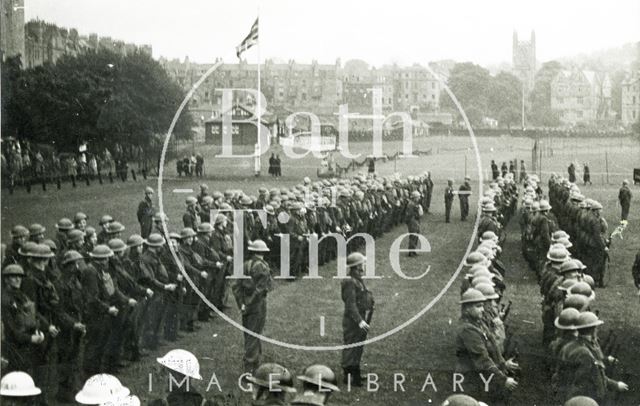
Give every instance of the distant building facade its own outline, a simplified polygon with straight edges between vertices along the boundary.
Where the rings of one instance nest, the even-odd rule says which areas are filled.
[[[342,65],[339,59],[333,64],[321,64],[314,60],[311,64],[299,64],[292,60],[286,63],[278,63],[268,59],[261,67],[261,90],[267,102],[267,107],[279,116],[285,116],[295,111],[309,111],[330,122],[336,122],[335,114],[340,104],[348,104],[349,112],[371,114],[373,106],[373,88],[380,89],[379,97],[383,112],[387,114],[397,110],[407,112],[414,108],[424,112],[435,112],[439,110],[441,85],[426,68],[416,65],[410,67],[386,66],[379,68],[371,67],[363,61],[353,60]],[[203,122],[218,116],[221,109],[222,95],[221,88],[242,88],[257,89],[257,65],[242,60],[236,64],[224,64],[213,71],[194,93],[189,106],[190,113]],[[183,61],[160,58],[159,62],[167,71],[185,90],[191,89],[195,84],[214,64],[193,64],[187,58]],[[238,93],[232,102],[241,104],[256,102],[247,98],[251,95]]]
[[[517,32],[514,31],[513,35],[512,50],[512,62],[514,74],[521,80],[525,87],[525,92],[530,92],[534,87],[536,68],[536,44],[535,31],[531,31],[530,41],[519,41]]]
[[[551,82],[551,108],[558,113],[562,125],[593,124],[612,119],[611,102],[611,82],[609,76],[606,72],[597,72],[585,70],[574,69],[560,71]]]
[[[24,26],[25,22],[24,9],[24,0],[4,0],[0,2],[1,6],[0,13],[0,53],[3,62],[7,58],[25,54],[25,35]]]
[[[128,43],[108,37],[99,37],[96,33],[88,36],[79,35],[76,29],[68,29],[40,20],[31,20],[24,25],[25,51],[22,59],[23,67],[32,68],[47,63],[54,63],[64,55],[74,56],[89,50],[108,49],[122,55],[126,55],[138,51],[151,55],[153,50],[150,45],[139,45]]]
[[[622,83],[622,97],[621,120],[624,125],[630,125],[639,121],[640,119],[640,71],[636,71],[628,75]]]

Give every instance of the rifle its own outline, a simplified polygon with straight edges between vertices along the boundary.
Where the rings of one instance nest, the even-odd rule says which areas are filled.
[[[506,321],[507,318],[511,310],[512,302],[510,299],[507,305],[503,307],[502,315],[501,318],[503,322]]]
[[[603,349],[603,353],[604,353],[606,348],[608,348],[612,335],[614,330],[612,329],[611,328],[608,332],[608,333],[604,339],[603,338],[601,348]]]

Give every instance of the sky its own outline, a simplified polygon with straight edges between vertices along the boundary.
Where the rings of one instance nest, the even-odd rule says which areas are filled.
[[[361,59],[375,66],[392,63],[403,65],[448,59],[488,65],[511,61],[512,33],[517,30],[521,39],[528,39],[532,29],[536,30],[537,60],[541,62],[640,41],[640,0],[579,1],[575,0],[468,0],[413,1],[309,0],[225,0],[25,0],[25,17],[27,21],[36,18],[68,28],[76,28],[81,35],[92,33],[139,44],[152,44],[154,57],[180,58],[202,63],[211,62],[219,57],[228,62],[236,62],[235,48],[247,34],[256,16],[260,14],[260,49],[251,49],[245,55],[249,62],[271,58],[308,63],[314,59],[322,63],[334,63],[338,57],[344,62],[350,59]]]

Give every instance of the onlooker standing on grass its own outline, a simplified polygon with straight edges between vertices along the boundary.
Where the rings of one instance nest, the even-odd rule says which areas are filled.
[[[493,159],[491,162],[492,179],[495,180],[498,178],[499,174],[498,166],[497,165]]]
[[[629,212],[631,199],[632,199],[632,194],[629,188],[629,181],[625,179],[622,183],[622,187],[620,189],[618,198],[620,203],[621,209],[621,220],[627,220]]]
[[[583,172],[583,181],[585,186],[588,182],[591,186],[592,184],[590,177],[590,169],[588,165],[588,163],[584,163]]]
[[[521,160],[520,163],[520,168],[519,183],[521,183],[526,179],[527,175],[526,168],[524,160]]]
[[[572,163],[571,162],[568,168],[569,182],[571,183],[575,183],[576,179],[576,169],[574,164]]]

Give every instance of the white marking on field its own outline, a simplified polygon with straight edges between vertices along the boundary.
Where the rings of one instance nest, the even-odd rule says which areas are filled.
[[[172,193],[192,193],[194,192],[193,189],[173,189]]]
[[[320,316],[320,336],[323,337],[325,336],[325,318],[324,316]]]

